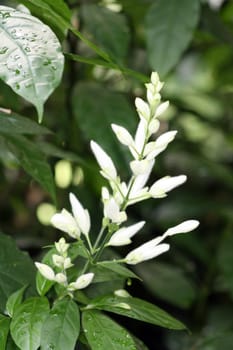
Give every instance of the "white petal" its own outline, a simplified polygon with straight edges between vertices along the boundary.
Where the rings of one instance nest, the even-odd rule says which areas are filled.
[[[177,133],[177,131],[175,130],[173,131],[169,131],[160,135],[156,140],[156,145],[159,147],[163,146],[167,146],[169,143],[173,141]]]
[[[161,254],[169,250],[170,247],[169,244],[163,244],[157,245],[149,244],[152,242],[148,242],[143,245],[130,252],[125,258],[126,263],[129,264],[134,265],[141,262],[152,259]]]
[[[107,179],[111,179],[113,180],[117,178],[117,174],[116,169],[112,160],[107,154],[96,142],[92,141],[91,142],[91,148],[94,154],[99,165],[103,171],[103,173],[102,173]]]
[[[43,277],[44,277],[49,280],[53,281],[55,277],[55,274],[52,268],[49,266],[45,264],[37,262],[35,262],[35,264],[37,268]]]
[[[166,110],[169,106],[169,101],[165,101],[167,102],[164,102],[158,106],[156,110],[155,117],[158,117],[162,115]]]
[[[87,287],[92,281],[94,277],[94,273],[86,273],[88,274],[84,274],[78,277],[76,281],[74,282],[75,284],[75,289],[83,289]]]
[[[135,176],[146,174],[148,174],[148,172],[151,168],[151,162],[149,160],[145,159],[141,160],[135,160],[130,162],[130,167],[132,171]]]
[[[58,242],[55,242],[55,246],[57,251],[61,254],[62,254],[62,255],[66,253],[69,247],[69,244],[67,243],[66,242],[64,238],[65,237],[61,237]]]
[[[60,284],[65,284],[67,282],[67,278],[65,274],[63,273],[57,273],[55,276],[55,281]]]
[[[63,266],[65,259],[63,256],[55,254],[53,254],[52,257],[53,264],[58,267],[63,267]]]
[[[171,191],[173,189],[182,184],[187,180],[187,176],[185,175],[181,175],[179,176],[172,177],[168,176],[164,177],[155,182],[150,189],[149,192],[153,198],[161,198],[166,196],[167,192]]]
[[[152,119],[152,120],[149,124],[149,134],[151,135],[157,132],[160,126],[160,123],[158,119]]]
[[[199,221],[195,220],[189,220],[185,221],[180,224],[168,229],[164,234],[166,236],[170,236],[181,233],[186,233],[192,231],[198,227],[199,225]]]
[[[139,116],[146,119],[147,120],[151,119],[150,118],[150,109],[148,103],[147,103],[142,99],[137,97],[135,100],[135,105],[138,112]]]
[[[114,223],[120,223],[126,220],[127,217],[125,211],[120,211],[120,208],[118,204],[114,198],[112,197],[107,201],[105,201],[104,206],[104,216],[108,218]]]
[[[74,217],[76,220],[81,231],[84,235],[88,235],[90,228],[90,219],[89,212],[85,209],[83,207],[79,201],[73,193],[70,193],[70,201]]]
[[[133,145],[134,142],[132,137],[128,131],[128,130],[121,126],[115,124],[111,124],[111,126],[119,141],[124,145],[129,146]]]
[[[75,220],[71,214],[65,209],[64,209],[60,212],[62,213],[58,213],[52,216],[51,221],[52,225],[58,229],[69,234],[72,238],[79,239],[80,237],[80,231]]]
[[[138,153],[139,154],[141,154],[142,150],[143,147],[146,139],[146,135],[147,123],[143,120],[141,120],[138,125],[138,126],[135,137],[135,146]]]
[[[129,196],[130,198],[136,196],[139,191],[143,188],[148,180],[149,177],[153,168],[154,164],[154,160],[151,160],[150,165],[149,169],[148,167],[148,172],[141,175],[138,175],[135,180],[131,188],[130,194]]]
[[[146,221],[142,221],[128,227],[124,227],[115,232],[110,239],[107,245],[110,246],[121,246],[126,245],[131,243],[131,238],[144,226],[145,222]]]

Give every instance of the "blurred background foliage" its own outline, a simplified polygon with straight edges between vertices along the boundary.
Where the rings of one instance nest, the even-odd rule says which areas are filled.
[[[135,335],[139,335],[150,350],[230,350],[233,342],[233,96],[233,2],[216,0],[70,0],[65,2],[59,0],[58,4],[64,6],[56,19],[48,10],[42,10],[35,0],[24,0],[23,4],[29,7],[33,14],[51,26],[61,41],[67,58],[62,82],[46,104],[42,126],[29,125],[37,118],[34,108],[15,94],[4,83],[0,81],[0,103],[2,108],[12,109],[14,121],[10,126],[3,123],[7,112],[1,110],[0,151],[1,166],[0,199],[0,225],[3,232],[13,236],[20,248],[28,251],[33,258],[41,254],[41,247],[53,242],[60,235],[49,224],[49,219],[55,211],[64,207],[68,208],[68,192],[73,191],[92,214],[93,237],[98,231],[101,218],[100,189],[104,182],[88,146],[91,138],[99,142],[114,159],[123,178],[129,175],[128,162],[129,156],[117,142],[110,128],[111,122],[123,125],[134,132],[137,122],[134,104],[135,96],[144,96],[145,90],[143,84],[153,69],[158,71],[165,85],[162,91],[164,100],[170,100],[170,106],[162,120],[162,131],[176,129],[179,133],[171,146],[158,157],[151,181],[165,175],[188,174],[188,182],[161,201],[152,200],[130,209],[130,218],[134,222],[145,218],[147,225],[134,241],[135,246],[161,233],[167,228],[189,218],[195,218],[201,221],[200,228],[193,233],[171,238],[171,251],[158,259],[136,266],[135,270],[143,279],[143,283],[134,281],[126,287],[133,294],[156,303],[186,323],[192,333],[166,331],[131,320],[120,319]],[[61,23],[59,15],[67,20],[71,17],[72,25],[96,46],[98,50],[79,39]],[[28,118],[18,120],[25,123],[25,128],[19,132],[14,112]],[[2,5],[17,6],[15,1],[1,1]],[[117,254],[125,254],[124,250],[118,250]],[[147,349],[139,344],[139,349]]]

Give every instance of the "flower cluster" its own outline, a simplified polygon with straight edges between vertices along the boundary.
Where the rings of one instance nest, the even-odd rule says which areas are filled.
[[[120,143],[127,147],[132,156],[132,160],[129,165],[132,173],[128,182],[122,181],[110,156],[95,141],[91,141],[91,148],[101,169],[100,173],[109,182],[109,188],[102,187],[103,216],[102,227],[93,246],[89,236],[91,224],[89,213],[72,193],[70,195],[71,213],[64,209],[52,217],[52,224],[57,228],[66,233],[75,240],[84,239],[90,254],[90,262],[85,265],[82,275],[74,282],[68,284],[66,271],[72,264],[67,254],[67,248],[60,248],[59,243],[68,247],[63,238],[55,245],[59,254],[53,255],[53,263],[60,271],[56,274],[48,265],[36,263],[37,267],[43,276],[66,286],[68,291],[84,288],[90,284],[94,276],[92,272],[86,273],[91,263],[96,264],[106,246],[121,246],[130,244],[134,235],[144,226],[145,222],[141,221],[133,225],[120,227],[127,219],[126,209],[130,205],[151,198],[161,198],[166,197],[168,192],[187,181],[185,175],[163,177],[148,187],[147,183],[158,155],[166,149],[169,143],[173,141],[177,132],[176,130],[166,132],[155,138],[154,136],[160,128],[159,116],[169,107],[168,101],[161,103],[160,91],[163,85],[160,81],[157,73],[153,72],[150,83],[146,84],[147,94],[147,102],[140,98],[136,98],[135,103],[139,118],[139,122],[134,136],[131,135],[127,129],[120,125],[112,124],[112,129]],[[128,253],[124,259],[117,261],[133,265],[155,257],[169,250],[169,244],[160,243],[169,236],[194,230],[200,223],[195,220],[188,220],[169,229],[161,236],[155,238]]]
[[[68,283],[67,278],[66,270],[73,266],[71,259],[68,255],[68,251],[69,245],[62,236],[58,242],[55,242],[56,254],[52,254],[52,258],[54,269],[48,265],[43,263],[36,262],[35,264],[41,274],[47,279],[51,281],[56,282],[64,287],[68,293],[68,294],[72,295],[72,291],[79,290],[85,288],[92,282],[94,275],[93,273],[88,273],[80,275],[74,282]]]

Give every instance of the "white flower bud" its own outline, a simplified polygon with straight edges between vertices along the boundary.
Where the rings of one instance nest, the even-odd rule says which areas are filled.
[[[71,264],[71,259],[72,258],[69,257],[65,258],[64,265],[64,269],[67,269],[73,266],[72,262]]]
[[[186,220],[180,224],[170,228],[164,233],[164,236],[170,236],[181,233],[186,233],[192,231],[198,227],[199,225],[199,221],[195,220]]]
[[[169,101],[168,101],[161,103],[157,108],[155,114],[155,116],[156,118],[160,116],[166,111],[169,106]]]
[[[146,174],[148,173],[148,172],[151,168],[151,162],[153,162],[153,159],[152,161],[147,159],[142,159],[144,160],[135,160],[130,162],[130,167],[132,171],[135,176]]]
[[[151,82],[155,87],[156,91],[159,92],[162,88],[164,84],[164,83],[161,82],[159,78],[159,76],[157,72],[152,72],[151,77]]]
[[[66,284],[67,282],[67,278],[65,274],[63,273],[57,273],[55,277],[55,281],[60,284]]]
[[[135,100],[135,105],[137,110],[140,117],[141,118],[143,118],[148,121],[150,118],[150,108],[148,104],[149,103],[147,103],[142,99],[137,97]]]
[[[128,130],[121,126],[115,124],[111,124],[111,126],[114,132],[118,139],[123,145],[130,146],[134,144],[134,141],[132,137],[128,131]]]
[[[63,267],[65,259],[64,257],[56,254],[53,254],[52,256],[53,264],[58,267]]]
[[[107,200],[109,200],[110,196],[109,191],[106,187],[102,187],[101,194],[102,200],[103,202]]]
[[[151,135],[155,133],[159,130],[160,124],[159,120],[157,119],[152,119],[150,123],[149,124],[149,128],[148,128],[150,136]]]
[[[83,207],[79,201],[74,194],[70,193],[70,201],[72,209],[73,214],[78,225],[82,233],[87,236],[89,234],[90,226],[90,218],[88,210],[84,209]]]
[[[43,277],[44,277],[49,280],[53,281],[55,278],[55,274],[52,268],[49,266],[45,264],[37,262],[35,262],[35,264],[37,268]]]
[[[101,174],[107,179],[110,180],[116,180],[117,176],[117,174],[116,169],[112,160],[107,154],[96,142],[92,141],[91,142],[91,148],[95,156],[98,163],[102,170]]]
[[[182,175],[173,177],[167,176],[160,179],[153,184],[149,190],[149,192],[153,198],[162,198],[166,196],[168,192],[184,183],[187,179],[187,176],[185,175]]]
[[[135,158],[136,158],[141,154],[146,138],[147,124],[145,121],[146,120],[141,120],[138,125],[135,137],[135,148],[137,152],[135,157],[133,151],[132,153]],[[131,151],[131,148],[130,149]]]
[[[120,208],[118,204],[114,198],[112,196],[110,199],[104,202],[104,215],[105,217],[110,219],[113,223],[120,223],[126,220],[127,218],[125,211],[120,211]]]
[[[156,245],[153,240],[144,244],[130,252],[125,258],[125,262],[128,264],[134,265],[144,261],[152,259],[165,252],[169,250],[169,244],[165,244]]]
[[[141,221],[133,225],[126,227],[121,228],[114,233],[107,244],[107,246],[121,246],[130,244],[132,242],[131,239],[144,225],[145,223],[145,221]]]
[[[166,147],[169,143],[173,141],[177,133],[177,131],[175,130],[173,131],[169,131],[160,135],[156,140],[156,143],[157,147],[161,147],[164,146]]]
[[[57,251],[62,255],[64,255],[67,251],[69,247],[69,244],[67,243],[66,242],[64,238],[65,237],[61,237],[58,242],[55,242],[55,246]]]
[[[71,214],[65,209],[64,209],[60,212],[62,213],[58,213],[52,216],[51,221],[52,225],[58,229],[66,233],[73,238],[78,239],[80,238],[80,231],[78,226],[75,220]]]
[[[84,274],[78,277],[75,282],[69,284],[68,289],[71,291],[83,289],[87,287],[92,281],[94,277],[94,273],[86,273],[88,274]]]

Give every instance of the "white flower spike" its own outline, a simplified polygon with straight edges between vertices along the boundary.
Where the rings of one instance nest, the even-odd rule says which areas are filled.
[[[107,244],[105,245],[108,246],[121,246],[130,244],[132,242],[131,239],[143,226],[144,226],[145,222],[144,220],[133,225],[126,227],[121,228],[114,233]]]

